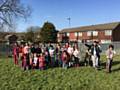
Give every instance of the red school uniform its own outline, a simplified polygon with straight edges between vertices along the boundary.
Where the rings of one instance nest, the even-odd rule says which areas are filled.
[[[40,58],[39,56],[39,68],[41,68],[45,67],[45,59],[42,55]]]
[[[24,47],[21,48],[22,59],[21,57],[22,63],[22,68],[24,66],[25,60],[26,59],[24,53]]]
[[[14,62],[15,65],[18,65],[18,48],[19,47],[15,46],[14,45],[13,50]]]

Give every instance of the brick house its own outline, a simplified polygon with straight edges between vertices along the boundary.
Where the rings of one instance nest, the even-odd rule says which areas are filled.
[[[59,32],[57,36],[58,40],[58,42],[68,42],[72,41],[76,42],[80,42],[84,41],[89,42],[96,40],[102,43],[109,43],[113,41],[120,41],[120,22],[112,22],[114,23],[99,24],[97,25],[85,26],[73,28],[64,29]]]

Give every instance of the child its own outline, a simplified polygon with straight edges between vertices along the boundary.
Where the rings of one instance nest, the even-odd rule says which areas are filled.
[[[70,56],[69,67],[73,66],[73,62],[72,58],[73,54],[73,48],[70,44],[67,50],[67,51]]]
[[[66,69],[67,69],[69,65],[67,64],[69,64],[70,56],[67,51],[63,51],[62,58],[63,65],[61,66]]]
[[[112,64],[113,58],[116,53],[114,50],[114,46],[113,45],[109,45],[109,47],[107,51],[106,52],[107,61],[106,64],[106,69],[109,74],[111,71]]]
[[[21,61],[22,61],[21,65],[23,68],[24,62],[24,45],[22,44],[20,49],[22,50],[20,50],[21,54],[20,52]]]
[[[74,46],[73,57],[74,55],[74,63],[75,67],[79,67],[79,51],[77,46]]]
[[[30,61],[29,59],[30,63],[30,69],[33,69],[33,57],[34,56],[30,55]]]
[[[26,43],[23,49],[25,59],[26,63],[25,61],[26,65],[26,66],[29,70],[30,66],[31,65],[29,65],[30,63],[29,59],[30,61],[29,56],[29,48],[30,50],[28,43]]]
[[[38,58],[36,54],[34,54],[33,61],[33,68],[37,68],[37,64]]]
[[[49,51],[48,48],[46,48],[45,53],[45,59],[46,65],[47,67],[45,68],[51,67],[50,66],[51,62]]]
[[[19,49],[17,45],[17,43],[15,43],[13,49],[14,62],[15,65],[18,65],[18,61],[19,55],[18,56],[19,52]]]
[[[51,60],[51,67],[54,67],[55,66],[55,62],[54,51],[55,51],[53,46],[51,46],[49,50],[49,52]]]
[[[44,54],[40,54],[39,61],[39,69],[41,70],[45,70],[45,59]]]

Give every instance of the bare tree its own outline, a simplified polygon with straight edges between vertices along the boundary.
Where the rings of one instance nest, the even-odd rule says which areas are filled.
[[[31,13],[31,10],[29,6],[25,6],[19,1],[21,0],[0,0],[0,28],[1,28],[5,25],[7,25],[11,27],[15,24],[12,22],[16,19],[22,18],[27,19],[28,15],[29,17]]]

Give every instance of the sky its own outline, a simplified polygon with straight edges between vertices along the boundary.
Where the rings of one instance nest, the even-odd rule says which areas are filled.
[[[23,20],[19,20],[18,22],[18,26],[17,30],[20,32],[25,31],[28,27],[33,26],[37,26],[42,27],[44,23],[45,22],[47,21],[53,23],[55,26],[57,30],[61,30],[65,28],[76,27],[84,26],[88,25],[99,24],[103,23],[116,22],[120,21],[120,0],[21,0],[22,3],[26,5],[29,5],[32,9],[32,13],[28,20],[24,22]],[[71,24],[69,27],[69,21],[70,20],[66,19],[70,17],[71,19]]]

